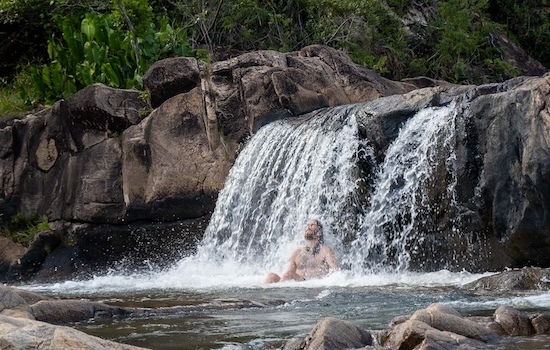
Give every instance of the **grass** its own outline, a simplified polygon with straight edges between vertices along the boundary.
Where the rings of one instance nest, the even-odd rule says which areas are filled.
[[[12,87],[9,86],[5,87],[0,87],[0,120],[5,120],[20,116],[30,109],[29,108],[21,97],[18,91]]]
[[[0,122],[20,117],[33,110],[33,106],[23,98],[21,91],[26,91],[27,95],[32,95],[32,80],[28,69],[22,69],[11,81],[7,81],[0,78]]]
[[[32,242],[38,233],[49,229],[47,216],[45,216],[35,219],[26,217],[21,214],[17,214],[10,218],[9,222],[0,227],[0,234],[8,238],[17,243],[27,246]]]

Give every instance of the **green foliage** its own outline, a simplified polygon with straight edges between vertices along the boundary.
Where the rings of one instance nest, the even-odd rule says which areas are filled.
[[[226,1],[220,0],[209,2],[198,0],[181,1],[175,0],[157,1],[162,3],[171,16],[184,27],[189,29],[190,39],[196,48],[205,47],[212,53],[224,56],[229,52],[240,52],[261,49],[272,49],[286,51],[297,49],[306,44],[308,34],[305,27],[305,0],[280,1],[276,0],[234,0]]]
[[[11,239],[15,242],[27,246],[31,243],[38,233],[49,229],[47,217],[33,218],[27,217],[19,213],[10,218],[0,229],[0,234]]]
[[[186,40],[185,32],[181,29],[175,29],[165,20],[161,20],[158,28],[150,22],[142,36],[137,37],[137,56],[131,33],[123,30],[106,15],[91,13],[87,13],[81,21],[76,21],[71,18],[64,18],[59,25],[61,37],[52,34],[48,42],[48,55],[50,59],[50,63],[40,66],[32,66],[30,70],[35,90],[42,99],[49,103],[61,98],[66,98],[85,86],[98,82],[117,88],[142,88],[142,76],[151,65],[158,60],[172,55],[189,56],[193,54]],[[27,100],[31,99],[27,94]]]
[[[30,75],[27,70],[23,70],[16,75],[12,81],[8,83],[6,78],[0,82],[0,121],[8,121],[6,120],[17,118],[21,116],[31,108],[22,97],[21,92],[23,90],[30,90],[32,87],[32,83]]]
[[[506,35],[515,41],[533,57],[539,61],[546,67],[550,67],[550,46],[548,40],[550,36],[550,1],[546,0],[526,0],[522,1],[510,0],[491,0],[488,12],[493,20],[504,25]]]
[[[153,11],[147,0],[114,0],[112,3],[112,7],[111,18],[118,27],[130,30],[132,29],[128,28],[128,20],[129,20],[135,28],[136,33],[138,36],[142,36],[148,31],[149,24],[153,22],[154,16]],[[125,18],[124,11],[128,19]]]
[[[476,70],[483,70],[486,59],[496,57],[498,53],[495,48],[490,46],[488,38],[490,34],[497,26],[488,19],[485,14],[488,7],[488,0],[449,0],[439,3],[438,12],[431,24],[431,31],[436,41],[433,58],[429,63],[430,69],[434,75],[452,82],[466,82],[472,83],[481,79]]]
[[[267,49],[291,51],[313,44],[325,44],[343,50],[357,63],[371,68],[389,78],[398,80],[403,78],[423,75],[459,83],[479,83],[505,79],[520,73],[518,69],[501,60],[498,48],[491,46],[490,34],[496,27],[524,47],[532,56],[549,67],[550,60],[550,10],[548,0],[444,0],[433,2],[412,2],[404,0],[185,0],[0,0],[0,33],[7,34],[0,38],[0,77],[13,77],[16,66],[28,66],[16,61],[22,57],[33,62],[32,72],[34,88],[25,90],[27,103],[42,100],[50,101],[64,97],[93,82],[102,82],[115,87],[141,87],[141,77],[155,60],[172,55],[186,56],[193,55],[206,61],[224,59],[248,51]],[[406,25],[404,20],[419,9],[427,9],[422,20]],[[49,62],[41,67],[35,62]]]

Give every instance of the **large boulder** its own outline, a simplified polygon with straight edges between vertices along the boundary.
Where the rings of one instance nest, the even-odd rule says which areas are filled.
[[[492,331],[485,325],[462,317],[458,312],[449,306],[437,303],[429,306],[425,309],[417,310],[411,317],[399,322],[394,322],[392,326],[379,334],[379,341],[382,345],[399,349],[413,349],[417,350],[430,349],[484,349],[499,342],[500,337]]]
[[[153,108],[159,107],[163,102],[172,97],[189,91],[200,85],[201,77],[201,72],[205,70],[204,65],[194,58],[186,57],[177,57],[173,58],[169,58],[159,61],[152,65],[143,77],[143,84],[148,93],[150,103]]]
[[[42,322],[21,318],[16,318],[4,315],[0,315],[0,346],[4,349],[36,349],[55,350],[72,349],[93,350],[102,349],[125,350],[134,350],[145,349],[139,347],[113,342],[89,335],[66,326],[57,326]]]
[[[141,123],[126,130],[123,135],[122,147],[124,151],[124,159],[122,171],[122,180],[127,219],[138,218],[169,220],[200,217],[206,215],[214,207],[217,194],[221,189],[234,159],[234,151],[224,144],[210,145],[208,137],[208,122],[203,115],[205,109],[200,89],[196,88],[187,93],[178,95],[168,100]]]
[[[370,333],[360,328],[351,322],[345,321],[330,317],[326,317],[317,323],[306,338],[302,340],[292,340],[286,343],[284,350],[329,350],[348,349],[361,348],[373,345],[373,338]]]

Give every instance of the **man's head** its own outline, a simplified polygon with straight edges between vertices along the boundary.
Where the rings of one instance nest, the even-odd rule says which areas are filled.
[[[317,239],[322,242],[323,238],[323,234],[322,227],[321,223],[318,220],[314,219],[310,219],[307,223],[306,229],[304,234],[304,238],[307,240],[312,240]]]

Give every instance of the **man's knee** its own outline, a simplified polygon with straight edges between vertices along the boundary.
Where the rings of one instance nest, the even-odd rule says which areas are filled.
[[[264,282],[265,283],[276,283],[280,281],[281,280],[280,276],[272,272],[271,272],[265,277]]]

